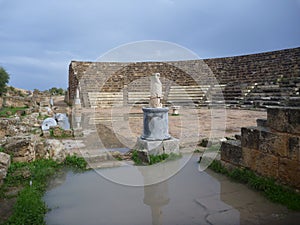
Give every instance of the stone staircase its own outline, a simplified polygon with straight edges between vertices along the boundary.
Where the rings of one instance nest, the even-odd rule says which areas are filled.
[[[300,78],[286,78],[278,82],[272,83],[255,83],[251,91],[246,94],[244,99],[242,103],[244,105],[248,105],[252,107],[260,107],[264,108],[268,106],[283,106],[287,104],[290,97],[295,98],[299,97]]]
[[[225,86],[223,94],[226,105],[238,105],[243,98],[242,93],[241,87],[238,85],[226,85],[226,88]]]
[[[90,107],[94,108],[103,107],[109,107],[119,105],[123,105],[123,92],[88,92],[88,99]]]
[[[196,104],[200,104],[204,101],[206,93],[209,89],[211,85],[203,85],[199,86],[171,86],[167,97],[167,103],[169,104],[182,106]]]
[[[278,84],[256,84],[254,89],[249,93],[245,99],[244,103],[258,107],[264,107],[272,105],[274,106],[278,106],[282,105],[281,103],[284,99],[284,97],[288,97],[288,94],[283,92],[280,88]]]
[[[293,77],[291,78],[281,78],[275,82],[245,83],[235,83],[212,85],[204,85],[179,86],[172,83],[164,81],[163,96],[163,103],[167,105],[173,105],[186,106],[190,105],[205,106],[221,105],[223,104],[227,106],[237,106],[245,108],[259,107],[264,108],[268,106],[282,106],[286,105],[290,98],[299,98],[300,82],[300,77]],[[118,92],[99,92],[95,91],[91,92],[83,93],[81,97],[83,101],[88,103],[85,107],[103,108],[113,106],[132,105],[140,105],[145,106],[149,104],[149,85],[140,81],[129,86],[127,91],[126,89]]]
[[[201,106],[208,105],[206,106],[212,107],[217,106],[221,106],[225,105],[224,97],[223,93],[226,86],[225,84],[214,84],[213,86],[212,84],[206,93],[206,98],[204,102],[203,102]]]

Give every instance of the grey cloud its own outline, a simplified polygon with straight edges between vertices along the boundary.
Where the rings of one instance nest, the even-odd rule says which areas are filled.
[[[173,42],[186,47],[197,53],[201,58],[237,55],[300,46],[300,30],[297,25],[300,20],[300,5],[299,0],[245,0],[241,1],[233,0],[222,1],[218,0],[125,0],[85,0],[66,0],[62,1],[34,0],[20,1],[14,0],[6,1],[0,0],[0,65],[8,69],[11,73],[11,84],[25,88],[30,88],[34,87],[43,89],[55,86],[67,88],[67,68],[70,60],[93,60],[113,48],[129,42],[147,40],[159,40]]]

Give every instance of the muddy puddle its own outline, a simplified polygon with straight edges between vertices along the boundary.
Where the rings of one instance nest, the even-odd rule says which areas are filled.
[[[76,173],[68,171],[53,179],[44,197],[45,202],[51,210],[47,214],[45,219],[48,225],[96,225],[103,224],[107,225],[162,224],[178,225],[191,224],[211,225],[238,224],[298,224],[300,213],[289,212],[285,207],[271,203],[258,193],[249,189],[244,185],[232,182],[222,175],[216,174],[208,170],[199,172],[197,162],[198,156],[193,156],[184,167],[178,173],[167,180],[153,185],[134,187],[119,184],[106,179],[93,170],[83,173]],[[125,169],[122,167],[117,168],[101,169],[105,172],[117,172]]]

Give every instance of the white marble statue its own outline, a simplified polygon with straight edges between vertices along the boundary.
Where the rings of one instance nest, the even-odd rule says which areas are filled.
[[[162,106],[161,100],[162,98],[162,84],[159,78],[160,78],[160,74],[159,73],[155,73],[151,76],[150,95],[150,107],[153,108],[161,108]]]

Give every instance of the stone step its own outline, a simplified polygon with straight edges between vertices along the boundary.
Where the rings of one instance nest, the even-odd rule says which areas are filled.
[[[191,89],[189,90],[194,89],[198,90],[202,88],[209,88],[212,86],[210,85],[200,85],[198,86],[193,85],[189,86],[171,86],[171,89]]]
[[[171,92],[170,92],[168,96],[197,96],[195,97],[200,96],[205,96],[205,93],[201,92],[187,93],[180,92],[180,93],[175,92],[177,93]]]
[[[102,162],[105,161],[112,160],[114,159],[109,153],[105,152],[93,152],[90,151],[86,152],[82,152],[81,154],[83,158],[85,158],[86,161],[90,163]]]
[[[90,169],[94,169],[109,168],[118,167],[132,165],[135,163],[132,161],[121,161],[113,160],[111,161],[95,162],[88,162],[88,164],[87,168]]]
[[[168,99],[168,101],[181,100],[201,100],[205,97],[204,96],[200,97],[201,96],[196,97],[182,96],[170,96]]]

